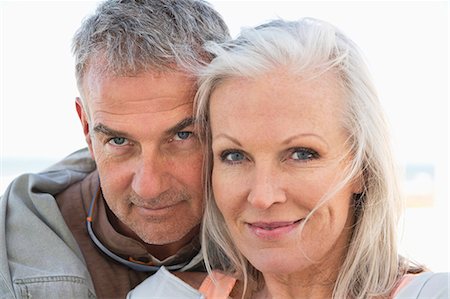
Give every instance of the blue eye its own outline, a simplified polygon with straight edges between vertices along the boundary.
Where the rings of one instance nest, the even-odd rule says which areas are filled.
[[[290,158],[294,160],[298,160],[305,161],[312,160],[318,157],[318,153],[313,150],[305,148],[298,148],[294,149],[290,157]]]
[[[118,137],[114,137],[109,140],[108,143],[115,146],[123,146],[128,144],[130,142],[126,139],[128,138]]]
[[[231,162],[231,163],[235,162],[239,162],[245,159],[245,157],[241,152],[237,151],[224,151],[221,155],[221,160],[227,162]]]
[[[193,132],[185,131],[180,131],[182,132],[177,132],[174,137],[173,140],[177,140],[177,141],[189,139],[187,138],[191,137],[192,133]]]

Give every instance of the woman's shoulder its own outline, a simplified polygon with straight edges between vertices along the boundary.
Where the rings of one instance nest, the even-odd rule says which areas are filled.
[[[199,290],[207,299],[212,298],[217,299],[221,299],[234,298],[235,294],[238,289],[236,286],[237,279],[233,277],[218,271],[214,271],[204,279],[199,289]]]
[[[204,272],[172,272],[173,276],[174,275],[180,279],[184,282],[188,284],[192,287],[198,290],[204,281],[208,276],[208,274]]]
[[[419,274],[408,274],[404,276],[396,292],[395,299],[426,299],[449,299],[449,292],[450,276],[448,272],[442,273],[424,272]]]

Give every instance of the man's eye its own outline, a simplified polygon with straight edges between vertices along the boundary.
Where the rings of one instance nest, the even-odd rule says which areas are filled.
[[[114,137],[109,140],[108,143],[114,146],[124,146],[129,144],[129,142],[126,138],[120,137]]]
[[[187,139],[192,136],[193,133],[189,131],[180,131],[182,132],[177,132],[174,137],[173,140],[178,141],[186,140]]]
[[[225,162],[230,162],[232,163],[239,162],[245,159],[245,158],[244,154],[238,151],[224,151],[221,155],[221,160]]]
[[[297,148],[295,149],[294,149],[290,157],[291,159],[296,160],[300,160],[305,161],[312,160],[318,158],[318,153],[315,151],[310,149],[304,148]]]

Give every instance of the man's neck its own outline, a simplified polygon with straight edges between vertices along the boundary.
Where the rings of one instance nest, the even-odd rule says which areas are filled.
[[[190,232],[181,239],[175,242],[168,244],[158,245],[143,243],[149,253],[160,260],[164,260],[168,257],[175,255],[179,250],[188,244],[192,242],[193,239],[199,235],[200,225],[194,227]],[[139,239],[141,242],[143,241]]]

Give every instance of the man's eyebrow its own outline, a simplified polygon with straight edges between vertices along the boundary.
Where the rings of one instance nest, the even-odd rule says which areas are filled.
[[[94,132],[102,134],[106,136],[107,136],[130,137],[128,136],[130,135],[125,132],[120,131],[112,129],[101,123],[100,123],[96,125],[95,126],[93,130]],[[166,136],[171,136],[181,131],[187,127],[192,125],[195,121],[194,117],[189,117],[182,120],[172,127],[165,131]]]
[[[118,131],[110,128],[100,123],[96,125],[95,126],[93,130],[94,132],[102,134],[106,136],[126,137],[128,137],[128,134],[125,132]]]
[[[171,128],[167,129],[165,133],[167,136],[171,136],[181,131],[187,127],[193,125],[195,121],[194,117],[189,117],[182,120],[175,125]]]

